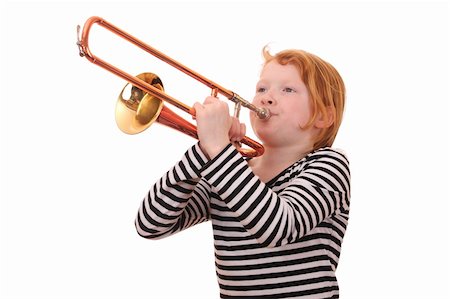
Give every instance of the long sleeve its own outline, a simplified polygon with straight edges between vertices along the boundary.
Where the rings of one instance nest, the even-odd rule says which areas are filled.
[[[261,244],[266,247],[273,247],[280,246],[297,241],[332,215],[336,215],[349,209],[350,191],[350,174],[348,162],[344,155],[336,151],[329,149],[320,150],[307,156],[300,166],[291,168],[291,171],[299,172],[286,174],[286,181],[278,179],[285,186],[277,193],[275,192],[259,179],[252,171],[248,164],[230,144],[219,156],[202,168],[201,175],[207,182],[213,186],[213,192],[218,193],[220,197],[247,231]]]
[[[210,186],[200,179],[200,170],[208,161],[197,143],[186,152],[181,160],[158,181],[152,187],[147,194],[142,202],[135,220],[136,229],[139,235],[145,238],[154,239],[162,238],[180,231],[209,219],[210,215],[209,208],[209,200]]]
[[[213,229],[217,278],[222,298],[338,298],[339,289],[335,274],[348,221],[350,200],[350,172],[347,158],[339,152],[330,148],[320,149],[299,160],[266,184],[257,177],[241,154],[230,144],[217,156],[208,161],[197,144],[187,151],[182,160],[178,163],[154,185],[142,203],[136,219],[136,227],[139,234],[146,238],[163,238],[210,218]]]

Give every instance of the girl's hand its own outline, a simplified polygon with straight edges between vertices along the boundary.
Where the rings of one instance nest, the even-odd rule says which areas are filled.
[[[238,119],[236,117],[232,117],[232,124],[229,133],[229,138],[231,142],[238,142],[244,138],[246,133],[246,127],[244,123],[240,123]]]
[[[237,129],[237,126],[230,115],[228,105],[224,102],[214,97],[210,96],[205,99],[203,104],[196,102],[193,107],[195,110],[195,117],[197,124],[197,130],[200,146],[206,155],[211,159],[212,159],[224,149],[230,142],[231,132],[233,138],[239,138],[241,129]],[[230,131],[233,125],[234,129]]]

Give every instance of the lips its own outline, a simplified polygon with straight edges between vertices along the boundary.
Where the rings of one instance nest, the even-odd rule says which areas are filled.
[[[266,121],[270,120],[270,118],[274,116],[278,116],[280,114],[276,113],[272,112],[274,111],[269,110],[269,113],[270,117],[266,119],[262,119],[257,116],[255,112],[252,111],[251,114],[251,116],[257,119],[262,121]]]
[[[271,121],[274,116],[275,118],[279,115],[276,113],[272,113],[271,111],[270,116],[270,117],[266,119],[261,119],[257,117],[256,118],[262,123],[267,123]]]

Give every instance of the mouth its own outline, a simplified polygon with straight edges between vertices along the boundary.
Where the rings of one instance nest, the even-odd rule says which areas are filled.
[[[257,113],[258,118],[259,118],[264,121],[266,121],[272,116],[272,112],[267,108],[261,108]]]
[[[267,111],[265,113],[261,114],[259,114],[253,111],[251,112],[251,116],[254,118],[259,120],[263,122],[269,121],[273,116],[277,116],[278,114],[279,113],[275,113],[268,109],[264,109]]]
[[[275,113],[269,110],[269,118],[268,116],[267,120],[271,118],[273,116],[277,116],[278,114],[279,113]]]

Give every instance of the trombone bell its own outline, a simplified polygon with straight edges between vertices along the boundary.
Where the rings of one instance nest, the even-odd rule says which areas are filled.
[[[116,123],[121,131],[127,134],[137,134],[148,128],[158,117],[163,107],[163,101],[149,94],[134,86],[131,87],[131,92],[128,99],[124,98],[124,93],[131,83],[128,83],[123,89],[119,96],[116,104],[115,115]],[[142,73],[136,77],[143,80],[159,90],[164,91],[163,85],[159,77],[152,73]]]

